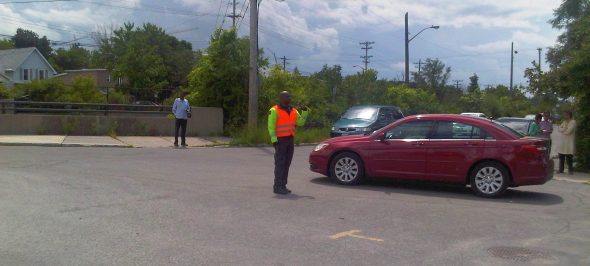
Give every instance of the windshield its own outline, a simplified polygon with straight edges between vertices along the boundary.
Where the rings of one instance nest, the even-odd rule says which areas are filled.
[[[493,121],[495,125],[506,132],[510,133],[516,137],[518,138],[522,138],[526,136],[517,131],[497,121]]]
[[[528,132],[529,124],[531,124],[527,121],[498,121],[502,124],[522,134],[526,134]]]
[[[378,112],[378,109],[373,107],[353,107],[346,111],[346,112],[342,117],[342,118],[347,119],[354,119],[371,120],[375,120]]]

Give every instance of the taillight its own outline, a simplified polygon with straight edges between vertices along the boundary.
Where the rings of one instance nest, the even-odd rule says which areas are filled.
[[[521,147],[523,154],[528,155],[532,157],[540,157],[544,156],[547,150],[547,147],[545,146],[530,144],[526,144]]]

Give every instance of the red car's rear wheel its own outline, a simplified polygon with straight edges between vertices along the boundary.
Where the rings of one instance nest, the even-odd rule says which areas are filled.
[[[488,162],[482,162],[475,167],[470,174],[470,184],[473,191],[479,196],[492,198],[500,196],[507,190],[509,183],[509,174],[508,169],[498,162],[490,161]]]

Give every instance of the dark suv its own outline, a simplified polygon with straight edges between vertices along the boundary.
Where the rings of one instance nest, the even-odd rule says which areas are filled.
[[[331,137],[345,136],[350,135],[367,135],[404,117],[403,114],[399,108],[394,106],[377,106],[372,105],[368,106],[355,106],[348,109],[334,125],[331,130]]]

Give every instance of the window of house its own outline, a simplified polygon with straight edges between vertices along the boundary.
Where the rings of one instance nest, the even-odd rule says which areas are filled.
[[[30,80],[29,73],[29,69],[23,69],[23,80]]]
[[[45,79],[45,70],[40,70],[39,73],[39,79],[41,80]]]

